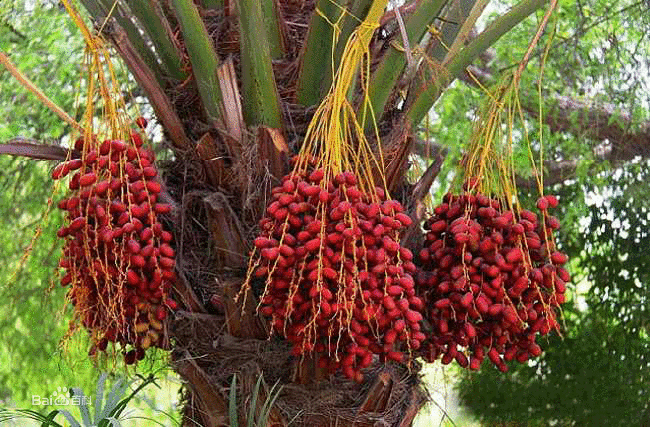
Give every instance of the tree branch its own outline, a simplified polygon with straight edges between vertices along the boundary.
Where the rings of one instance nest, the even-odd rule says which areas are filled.
[[[614,166],[638,157],[650,158],[650,121],[636,126],[630,113],[617,110],[612,104],[598,104],[557,95],[553,101],[549,102],[544,113],[544,121],[552,132],[570,132],[578,138],[589,139],[596,142],[592,149],[596,163],[608,162]],[[547,160],[544,165],[544,186],[553,185],[575,177],[581,159],[568,159],[566,160]],[[424,157],[432,157],[441,147],[432,141],[415,140],[413,152]],[[540,116],[537,106],[529,102],[522,95],[522,109],[534,120]],[[537,185],[535,180],[517,179],[517,185],[521,187],[533,187]]]
[[[566,96],[555,95],[544,99],[543,122],[554,132],[565,132],[573,134],[577,139],[588,139],[596,142],[592,148],[595,160],[600,163],[607,161],[614,165],[639,157],[650,158],[650,122],[638,124],[630,112],[620,110],[614,104],[600,103],[590,100],[581,100]],[[579,163],[577,159],[546,161],[544,185],[552,185],[574,177]],[[481,84],[488,86],[494,83],[495,79],[489,70],[470,65],[469,70],[474,79],[467,72],[461,79],[466,83],[475,87],[477,79]],[[534,95],[523,90],[520,97],[522,109],[532,120],[539,119],[540,112]],[[415,151],[426,152],[426,147],[421,143],[416,144]],[[536,184],[522,180],[517,184],[525,186]]]
[[[78,123],[57,105],[48,97],[17,68],[4,53],[0,51],[0,64],[4,66],[7,70],[18,82],[22,86],[34,95],[48,108],[76,130],[83,133],[83,127]]]
[[[0,154],[5,154],[26,157],[39,160],[57,160],[62,161],[69,157],[72,158],[80,158],[80,153],[73,149],[71,153],[67,148],[59,146],[42,144],[30,138],[16,137],[0,145]]]
[[[543,120],[553,132],[568,132],[574,134],[576,138],[585,138],[600,142],[592,147],[594,157],[598,163],[607,161],[614,166],[638,157],[646,158],[650,157],[650,121],[635,126],[632,115],[628,112],[622,111],[610,104],[599,104],[592,102],[579,100],[564,96],[556,96],[547,107],[544,113]],[[577,159],[558,161],[550,161],[545,164],[545,185],[555,184],[574,177],[579,163]],[[539,118],[539,109],[529,103],[522,103],[522,107],[531,118]]]
[[[553,132],[569,132],[576,136],[604,142],[594,147],[594,153],[604,160],[624,161],[633,159],[638,156],[645,157],[650,157],[650,122],[645,122],[636,127],[631,113],[617,109],[614,105],[584,101],[564,96],[555,96],[546,108],[543,119]],[[539,110],[536,105],[528,103],[522,103],[522,107],[532,118],[539,118]]]

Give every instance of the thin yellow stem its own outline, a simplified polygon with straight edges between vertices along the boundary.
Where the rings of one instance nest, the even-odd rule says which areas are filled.
[[[5,67],[23,87],[31,92],[47,107],[56,114],[63,120],[79,132],[83,132],[83,127],[58,106],[48,97],[18,69],[13,64],[3,52],[0,52],[0,61]]]

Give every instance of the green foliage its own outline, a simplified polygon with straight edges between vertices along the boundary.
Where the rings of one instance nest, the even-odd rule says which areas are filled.
[[[58,2],[53,0],[42,0],[34,2],[23,0],[0,0],[0,50],[8,55],[14,64],[58,105],[66,111],[71,113],[75,111],[75,99],[80,81],[79,66],[82,62],[83,45],[76,28]],[[22,88],[4,68],[0,66],[0,110],[3,114],[3,119],[0,123],[0,142],[16,136],[31,137],[41,140],[59,139],[65,134],[66,128],[59,118],[38,102],[35,97]]]
[[[544,72],[544,89],[546,93],[593,99],[600,102],[610,103],[632,112],[637,105],[645,103],[645,107],[636,111],[635,118],[640,121],[648,120],[647,102],[650,98],[650,83],[643,69],[650,54],[650,47],[646,39],[650,26],[650,17],[647,12],[647,2],[632,0],[618,0],[614,1],[596,0],[579,1],[573,0],[564,0],[559,2],[557,13],[551,24],[555,27],[555,34]],[[520,25],[505,35],[501,44],[497,45],[498,68],[503,70],[515,67],[520,58],[513,46],[525,46],[524,40],[531,36],[526,27]],[[531,61],[532,70],[539,69],[542,65],[543,49],[552,32],[547,31]],[[533,71],[522,82],[522,88],[535,88],[537,75]]]
[[[647,195],[650,190],[650,165],[646,160],[632,163],[602,175],[597,184],[588,183],[581,185],[576,184],[566,187],[564,193],[585,195],[586,213],[580,222],[580,226],[566,242],[566,247],[580,257],[580,262],[584,269],[585,279],[592,285],[586,299],[591,311],[602,316],[611,317],[634,332],[646,328],[650,321],[647,303],[650,293],[650,256],[643,246],[648,238],[648,225],[650,217]]]
[[[505,375],[486,362],[479,373],[463,372],[460,390],[461,401],[479,415],[482,420],[491,423],[516,422],[531,426],[618,426],[641,425],[641,421],[647,416],[647,390],[650,344],[647,335],[634,331],[610,317],[604,317],[591,313],[587,314],[573,313],[567,319],[568,334],[563,338],[555,336],[543,344],[546,350],[540,358],[525,365],[511,363],[509,373]]]
[[[271,410],[283,388],[276,382],[270,389],[261,407],[258,410],[258,402],[260,394],[262,391],[263,378],[260,374],[250,397],[250,401],[246,417],[246,427],[259,427],[268,425],[268,420]],[[239,427],[239,420],[237,396],[237,376],[233,375],[230,387],[228,407],[228,411],[230,427]]]
[[[124,417],[123,413],[127,407],[145,387],[152,383],[155,384],[155,378],[152,376],[129,381],[123,378],[116,378],[110,390],[105,390],[107,375],[103,373],[98,379],[94,401],[94,416],[89,408],[93,401],[92,397],[89,399],[80,388],[73,388],[69,390],[70,396],[64,400],[75,402],[79,412],[79,419],[75,418],[69,410],[54,409],[46,415],[29,409],[16,409],[12,410],[0,409],[0,421],[11,421],[22,418],[30,419],[41,423],[41,427],[64,427],[55,419],[63,417],[71,427],[121,427]],[[153,424],[163,425],[155,420],[146,418]],[[131,392],[126,394],[135,383],[139,383]]]
[[[432,114],[424,122],[419,134],[422,139],[441,146],[447,149],[448,153],[433,186],[433,199],[438,203],[446,192],[452,190],[452,181],[459,177],[456,173],[458,164],[462,157],[472,132],[471,122],[476,108],[481,103],[481,93],[459,82],[455,82],[436,104]]]

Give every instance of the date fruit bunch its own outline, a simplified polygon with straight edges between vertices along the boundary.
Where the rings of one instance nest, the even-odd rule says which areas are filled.
[[[555,196],[543,196],[537,203],[539,215],[527,210],[512,210],[505,208],[502,202],[477,191],[469,191],[459,195],[447,194],[424,226],[427,231],[425,244],[419,254],[422,268],[417,277],[419,292],[427,305],[423,316],[432,327],[422,347],[422,355],[430,362],[442,356],[442,363],[447,364],[455,360],[461,366],[477,370],[486,356],[502,371],[507,371],[506,361],[516,360],[522,363],[541,354],[542,350],[536,342],[536,338],[558,329],[559,305],[565,302],[566,283],[570,281],[570,274],[562,267],[567,261],[567,256],[556,249],[552,233],[560,227],[559,220],[547,211],[559,204]]]
[[[70,286],[68,296],[74,306],[77,318],[91,334],[93,345],[90,352],[105,351],[109,343],[118,344],[127,365],[144,358],[146,348],[165,346],[164,322],[169,312],[178,306],[170,296],[170,290],[176,278],[174,270],[175,254],[172,245],[172,234],[166,230],[160,220],[160,215],[170,212],[172,206],[157,201],[162,188],[154,161],[154,153],[143,147],[141,134],[133,129],[128,140],[106,139],[100,143],[94,138],[78,138],[74,148],[81,153],[81,157],[60,163],[52,172],[52,178],[58,180],[70,175],[68,183],[69,195],[58,203],[58,207],[66,212],[64,225],[58,230],[58,237],[66,240],[59,266],[65,270],[61,280],[62,286]],[[143,117],[135,121],[143,129],[147,124]]]
[[[331,177],[321,168],[314,167],[316,160],[312,159],[308,168],[302,172],[295,170],[283,178],[281,185],[272,190],[272,197],[260,225],[261,233],[254,241],[255,247],[251,259],[250,276],[265,279],[266,285],[261,301],[261,313],[271,318],[272,330],[294,344],[292,352],[295,356],[315,355],[319,366],[333,373],[339,370],[350,379],[362,381],[362,370],[371,364],[375,355],[384,360],[406,362],[409,350],[419,348],[424,337],[421,328],[423,301],[415,295],[413,275],[415,271],[412,253],[397,242],[400,231],[412,223],[399,202],[387,198],[384,189],[373,187],[371,191],[364,190],[355,173],[346,170]]]

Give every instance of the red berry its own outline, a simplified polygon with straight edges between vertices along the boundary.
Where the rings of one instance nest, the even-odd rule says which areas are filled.
[[[557,207],[559,203],[557,198],[553,195],[546,195],[545,198],[547,200],[548,204],[551,208],[555,208]]]
[[[556,251],[551,254],[551,260],[554,264],[559,265],[564,265],[568,260],[568,256],[558,251]]]
[[[542,211],[544,211],[548,209],[549,205],[549,201],[544,197],[543,197],[539,199],[538,200],[536,204],[538,209]]]
[[[137,126],[144,130],[147,126],[148,122],[147,121],[144,117],[140,116],[135,119],[135,122]]]

